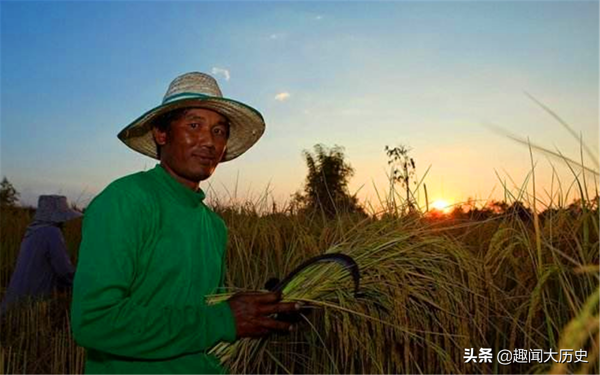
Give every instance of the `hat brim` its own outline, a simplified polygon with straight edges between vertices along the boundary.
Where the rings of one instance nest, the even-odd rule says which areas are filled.
[[[50,221],[56,223],[60,223],[69,221],[80,217],[84,215],[82,213],[72,209],[67,209],[69,210],[57,211],[53,212],[50,217]]]
[[[188,93],[178,95],[170,100],[148,111],[123,129],[118,135],[119,139],[132,149],[155,159],[159,159],[157,147],[152,134],[153,121],[159,116],[170,111],[182,108],[202,108],[212,110],[224,116],[229,120],[230,128],[226,151],[221,162],[232,160],[241,155],[255,144],[265,131],[265,124],[264,119],[258,111],[243,103],[228,98],[216,97],[199,94]]]

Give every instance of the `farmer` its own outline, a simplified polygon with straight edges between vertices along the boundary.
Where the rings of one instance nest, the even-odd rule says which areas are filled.
[[[1,305],[0,310],[3,314],[11,305],[28,298],[42,298],[46,297],[56,290],[66,290],[71,287],[75,270],[69,258],[63,235],[61,230],[65,222],[82,216],[81,213],[70,208],[66,196],[54,195],[41,195],[38,200],[38,206],[33,220],[27,229],[22,242],[15,270],[11,277],[10,283]]]
[[[177,77],[170,85],[161,104],[147,112],[122,130],[118,136],[131,149],[161,161],[152,169],[115,180],[92,201],[85,213],[77,273],[75,277],[71,319],[74,336],[77,342],[87,349],[86,373],[218,373],[227,371],[209,351],[218,341],[232,342],[241,337],[261,337],[273,331],[291,331],[291,325],[271,318],[274,313],[297,311],[297,304],[280,302],[281,294],[256,292],[238,293],[225,302],[207,304],[204,296],[218,292],[224,283],[227,229],[222,219],[204,204],[205,194],[198,184],[210,177],[219,163],[235,159],[255,144],[264,132],[265,124],[261,114],[247,105],[223,97],[216,81],[210,75],[194,72]]]

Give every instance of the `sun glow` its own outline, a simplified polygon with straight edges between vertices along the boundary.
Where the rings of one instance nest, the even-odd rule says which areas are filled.
[[[449,212],[451,208],[451,204],[447,201],[446,200],[438,199],[431,204],[431,207],[439,211],[441,211],[445,213],[448,213]]]

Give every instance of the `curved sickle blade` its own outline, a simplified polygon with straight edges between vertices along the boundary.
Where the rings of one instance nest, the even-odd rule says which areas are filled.
[[[352,276],[354,283],[354,295],[357,296],[359,290],[360,276],[359,267],[352,257],[345,254],[337,253],[332,253],[330,254],[324,254],[310,259],[306,261],[299,266],[280,282],[268,289],[272,291],[282,291],[289,282],[298,274],[305,269],[317,263],[326,262],[333,262],[338,263],[344,267]]]

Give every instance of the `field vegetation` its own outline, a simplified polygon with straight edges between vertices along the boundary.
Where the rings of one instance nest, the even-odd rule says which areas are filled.
[[[534,167],[520,189],[505,188],[505,200],[480,205],[465,204],[446,214],[417,204],[414,189],[425,188],[421,180],[409,191],[392,180],[377,212],[361,205],[347,190],[347,181],[353,173],[340,148],[327,149],[321,145],[305,155],[309,169],[305,189],[297,193],[289,205],[278,208],[265,197],[239,204],[213,199],[211,206],[224,218],[229,228],[227,292],[262,289],[270,277],[283,277],[304,261],[319,254],[340,252],[354,257],[361,270],[361,293],[354,295],[351,276],[335,263],[319,264],[302,273],[284,290],[285,299],[303,301],[311,310],[293,333],[256,340],[242,339],[231,345],[219,344],[212,350],[234,373],[599,373],[599,239],[597,173],[583,170],[581,163],[564,160],[572,168],[576,200],[566,201],[564,192],[550,191],[549,200],[542,200],[536,192]],[[69,329],[69,294],[65,294],[41,301],[29,301],[1,319],[0,371],[4,373],[82,373],[85,351],[74,343]],[[492,348],[495,355],[500,349],[587,350],[587,363],[516,363],[500,366],[494,357],[491,363],[465,363],[465,349],[472,348],[477,355],[480,348]],[[6,290],[18,253],[20,242],[34,210],[5,206],[1,214],[0,291]],[[73,262],[77,261],[81,221],[69,222],[63,231]],[[227,294],[207,297],[210,303],[226,298]],[[399,181],[406,178],[401,169]],[[341,178],[334,185],[331,178]]]

